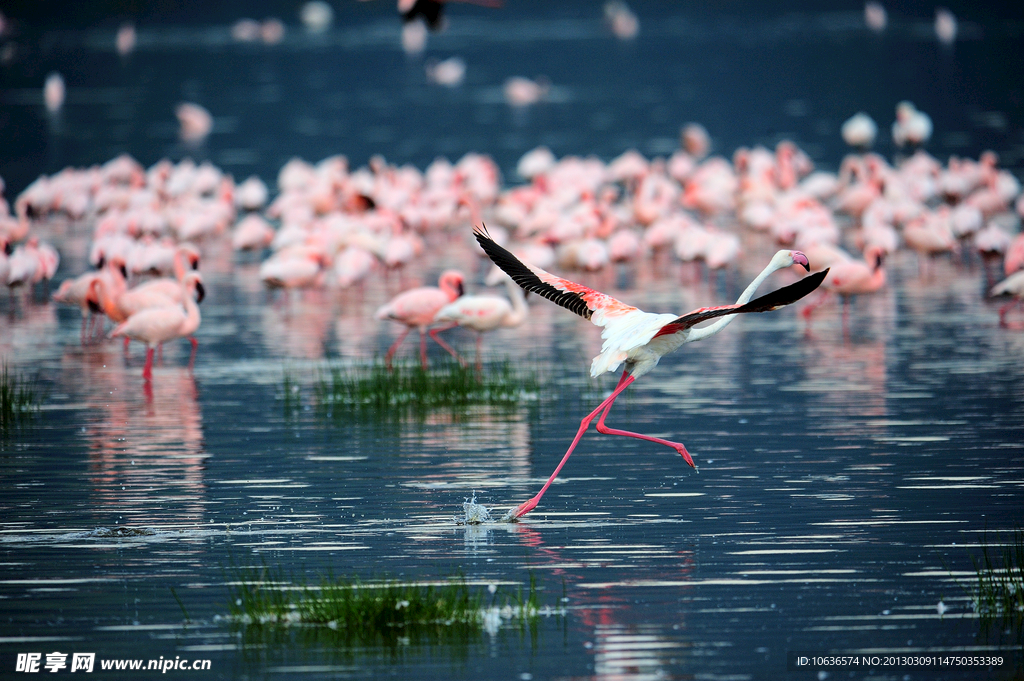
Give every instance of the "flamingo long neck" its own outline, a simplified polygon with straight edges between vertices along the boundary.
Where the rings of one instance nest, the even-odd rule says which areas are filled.
[[[194,286],[184,286],[184,298],[183,302],[186,313],[186,318],[182,330],[185,335],[191,335],[199,328],[201,321],[201,317],[198,305],[195,301],[195,290]]]
[[[187,271],[184,260],[187,254],[184,250],[180,249],[175,251],[173,258],[173,268],[175,277],[179,282],[183,281]]]
[[[759,275],[749,284],[736,301],[736,305],[742,305],[750,301],[757,289],[770,275],[786,265],[776,263],[774,258]],[[718,333],[734,320],[737,315],[727,315],[716,322],[706,327],[692,329],[687,338],[688,342],[702,340]]]
[[[502,326],[509,327],[514,327],[523,323],[528,316],[528,308],[523,291],[512,279],[506,277],[506,287],[508,291],[513,308],[512,313],[503,320]]]
[[[109,290],[105,282],[102,279],[98,278],[93,280],[90,286],[94,291],[101,307],[104,313],[115,322],[123,321],[125,317],[118,308],[116,300]],[[119,296],[119,293],[114,294]]]

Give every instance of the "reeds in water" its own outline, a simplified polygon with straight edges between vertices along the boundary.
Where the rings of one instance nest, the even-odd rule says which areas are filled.
[[[1001,551],[991,548],[984,537],[981,542],[982,552],[980,560],[972,559],[977,576],[977,589],[974,602],[975,609],[986,626],[996,624],[1015,631],[1019,640],[1024,634],[1024,530],[1016,528],[1010,540],[1002,544]]]
[[[34,417],[39,410],[40,397],[33,384],[21,377],[12,373],[5,362],[0,369],[0,434],[6,435],[15,427]]]
[[[504,621],[517,620],[520,626],[532,626],[541,615],[564,615],[563,611],[539,606],[536,583],[532,575],[525,596],[521,587],[515,596],[500,595],[496,586],[473,588],[461,577],[433,583],[402,582],[393,580],[365,582],[328,576],[317,586],[295,585],[284,579],[280,571],[271,571],[264,566],[253,579],[240,572],[232,583],[231,598],[231,623],[248,629],[254,627],[324,627],[336,633],[336,638],[347,644],[392,646],[412,640],[443,641],[450,638],[461,639],[487,631],[493,633]]]
[[[385,417],[440,408],[464,408],[475,405],[514,405],[537,398],[538,382],[534,374],[518,368],[507,361],[488,366],[482,373],[452,362],[424,370],[419,364],[396,365],[390,370],[380,363],[364,366],[330,367],[318,376],[313,388],[318,410],[323,414],[338,415],[354,412]]]

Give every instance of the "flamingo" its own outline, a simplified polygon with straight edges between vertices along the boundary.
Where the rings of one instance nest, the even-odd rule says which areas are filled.
[[[841,130],[841,135],[843,139],[849,146],[865,150],[870,149],[874,142],[878,131],[877,124],[869,115],[863,112],[859,112],[843,123]]]
[[[1000,323],[1000,327],[1009,328],[1005,318],[1007,313],[1015,306],[1021,304],[1024,299],[1024,271],[1018,271],[1009,276],[1005,279],[994,286],[991,290],[990,295],[994,297],[996,296],[1011,295],[1014,299],[999,309]]]
[[[80,306],[82,319],[80,338],[82,344],[86,345],[86,331],[88,323],[93,314],[102,314],[102,309],[98,303],[89,297],[92,281],[101,276],[101,271],[90,271],[74,278],[66,279],[52,296],[52,301]]]
[[[593,378],[614,370],[625,362],[624,370],[614,391],[584,418],[567,452],[537,495],[509,511],[502,520],[513,521],[533,510],[564,465],[594,418],[599,417],[597,429],[600,433],[630,437],[665,445],[677,451],[692,468],[696,466],[683,444],[641,434],[607,427],[605,419],[616,398],[632,383],[655,367],[662,356],[687,343],[705,339],[718,333],[739,313],[768,311],[795,302],[817,288],[828,273],[827,269],[751,301],[754,292],[772,272],[797,264],[810,271],[808,258],[799,251],[779,250],[733,305],[700,308],[684,315],[648,313],[596,291],[523,263],[490,239],[484,227],[474,229],[474,236],[489,257],[521,287],[549,299],[604,328],[602,352],[594,358],[591,368]],[[718,317],[726,317],[711,325],[697,330],[695,324]]]
[[[421,364],[424,370],[427,368],[426,343],[427,328],[434,323],[434,317],[442,307],[463,295],[464,289],[464,277],[460,271],[449,270],[442,273],[437,287],[418,287],[401,293],[376,311],[375,318],[379,320],[388,319],[400,322],[407,327],[389,349],[385,356],[385,365],[391,369],[391,360],[397,348],[413,328],[418,328],[420,335],[420,348]],[[429,331],[430,337],[454,357],[461,362],[460,358],[453,348],[435,334],[450,327]]]
[[[511,279],[504,277],[511,302],[502,297],[487,295],[462,296],[440,309],[434,317],[434,322],[450,322],[477,332],[476,349],[476,367],[479,372],[482,368],[481,349],[483,334],[499,328],[509,328],[518,326],[524,322],[528,315],[528,309],[523,292]]]
[[[200,255],[197,249],[190,245],[182,244],[175,250],[172,260],[172,269],[175,277],[162,277],[150,280],[134,287],[127,292],[128,294],[141,295],[142,293],[162,295],[170,298],[175,302],[181,303],[183,293],[181,285],[187,272],[197,270],[200,262]]]
[[[398,10],[406,24],[413,22],[420,17],[431,31],[437,31],[441,29],[444,23],[443,8],[445,3],[453,0],[398,0]],[[503,0],[454,0],[485,7],[500,8],[503,4]]]
[[[814,302],[806,306],[802,311],[802,315],[809,320],[814,310],[826,300],[830,291],[839,294],[843,301],[843,321],[847,320],[849,299],[853,295],[875,293],[886,284],[886,275],[882,265],[884,254],[884,248],[878,245],[868,245],[864,253],[865,260],[861,261],[849,259],[832,262],[829,275],[822,284],[823,294]]]
[[[202,298],[205,294],[198,272],[188,272],[181,285],[184,293],[184,305],[174,304],[144,309],[132,315],[111,332],[111,337],[122,336],[142,342],[147,345],[146,359],[142,375],[145,381],[151,381],[153,356],[155,348],[164,342],[177,338],[188,337],[192,345],[189,367],[193,365],[198,343],[192,335],[200,327],[201,317],[195,298]]]

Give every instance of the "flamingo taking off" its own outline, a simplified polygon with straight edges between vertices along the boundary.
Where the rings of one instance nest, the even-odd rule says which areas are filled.
[[[111,332],[111,337],[122,336],[146,343],[147,347],[146,359],[142,375],[147,382],[151,380],[153,355],[156,347],[164,342],[178,338],[188,337],[192,345],[191,368],[198,342],[192,337],[202,321],[195,297],[203,298],[204,292],[199,272],[188,272],[182,283],[182,287],[185,293],[183,306],[174,304],[144,309],[132,315]]]
[[[735,304],[700,308],[684,315],[648,313],[596,291],[523,263],[491,239],[484,228],[476,228],[473,233],[487,255],[521,287],[549,299],[604,328],[602,352],[594,358],[591,369],[593,378],[614,370],[625,362],[624,371],[614,391],[584,418],[568,450],[538,494],[508,512],[502,520],[513,521],[534,509],[565,463],[594,418],[600,416],[596,427],[599,433],[626,436],[665,445],[677,451],[692,468],[696,466],[683,444],[645,435],[606,427],[605,419],[616,398],[634,381],[654,368],[662,356],[687,343],[705,339],[718,333],[739,313],[769,311],[793,303],[816,289],[828,273],[827,269],[751,301],[754,292],[774,271],[798,264],[810,270],[808,258],[799,251],[781,250],[776,253],[766,268],[748,285]],[[707,327],[694,328],[698,323],[720,317],[724,318]]]
[[[418,328],[420,335],[420,347],[421,363],[424,370],[427,368],[426,337],[428,327],[434,323],[435,316],[442,307],[462,296],[464,291],[464,275],[456,270],[448,270],[441,274],[438,287],[419,287],[403,292],[378,309],[375,315],[376,320],[389,319],[400,322],[407,327],[389,349],[385,356],[385,364],[389,369],[394,354],[398,347],[413,328]],[[435,329],[429,332],[430,337],[454,357],[461,362],[460,358],[453,348],[435,334],[444,329]]]

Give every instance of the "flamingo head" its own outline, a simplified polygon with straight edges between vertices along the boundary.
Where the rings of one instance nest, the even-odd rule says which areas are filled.
[[[448,294],[451,300],[453,300],[464,295],[464,275],[460,272],[456,270],[448,270],[443,273],[439,279],[439,287]]]
[[[864,250],[865,259],[871,266],[873,271],[879,269],[883,263],[885,253],[885,249],[880,245],[876,244],[871,244]]]
[[[195,294],[196,304],[201,303],[204,299],[206,295],[205,288],[203,285],[201,275],[197,272],[190,272],[183,281],[184,285],[188,288],[194,290]]]
[[[123,256],[117,255],[113,255],[106,259],[106,264],[110,269],[111,271],[115,271],[119,273],[123,279],[127,280],[128,276],[128,271]]]
[[[779,250],[776,254],[772,261],[775,265],[777,269],[782,269],[789,266],[798,265],[802,266],[806,271],[810,272],[810,267],[808,258],[803,252],[794,250]]]

